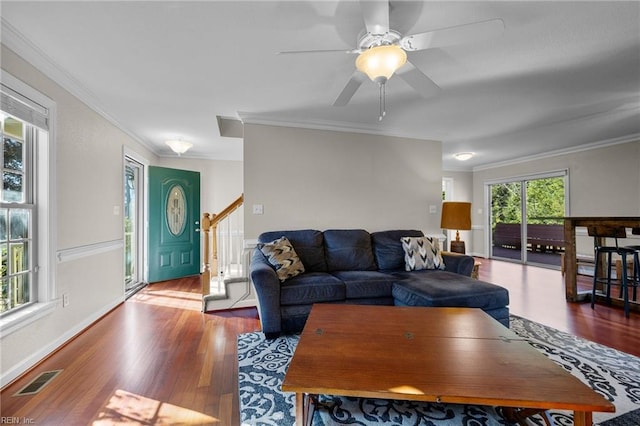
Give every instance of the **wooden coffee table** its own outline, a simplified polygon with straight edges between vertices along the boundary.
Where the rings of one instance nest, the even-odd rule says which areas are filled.
[[[526,417],[549,409],[573,410],[575,425],[592,426],[592,411],[615,412],[614,405],[535,349],[524,340],[479,309],[457,308],[432,308],[323,304],[316,304],[310,313],[282,385],[283,391],[296,393],[296,425],[307,425],[313,414],[312,396],[321,394],[385,399],[410,400],[510,407],[504,410],[512,416]]]

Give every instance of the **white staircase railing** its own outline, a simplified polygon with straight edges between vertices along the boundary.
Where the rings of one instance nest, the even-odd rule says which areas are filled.
[[[218,214],[204,213],[202,221],[202,230],[204,240],[203,249],[202,297],[226,298],[226,284],[235,281],[243,281],[247,279],[247,267],[245,257],[243,253],[244,234],[243,209],[243,194],[224,209]]]
[[[228,283],[237,280],[243,280],[246,276],[246,266],[243,257],[244,229],[243,231],[243,206],[241,205],[218,224],[217,228],[218,268],[218,282]]]

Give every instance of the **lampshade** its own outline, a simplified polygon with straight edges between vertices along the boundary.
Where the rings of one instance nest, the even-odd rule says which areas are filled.
[[[402,48],[397,45],[383,45],[369,48],[360,54],[357,58],[355,63],[358,70],[366,74],[373,82],[384,83],[401,67],[406,63],[407,59],[406,53]]]
[[[442,207],[441,228],[453,230],[471,230],[471,202],[443,202]]]
[[[193,146],[193,144],[189,142],[181,140],[170,140],[166,141],[166,143],[173,151],[179,155],[184,153]]]

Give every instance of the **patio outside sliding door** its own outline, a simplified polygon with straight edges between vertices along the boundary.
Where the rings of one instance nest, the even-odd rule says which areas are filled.
[[[567,200],[566,189],[567,171],[561,171],[539,176],[527,177],[489,184],[490,208],[491,208],[490,239],[491,257],[518,262],[559,268],[561,254],[565,250],[562,241],[552,242],[558,239],[562,240],[563,230],[563,219],[567,214]]]

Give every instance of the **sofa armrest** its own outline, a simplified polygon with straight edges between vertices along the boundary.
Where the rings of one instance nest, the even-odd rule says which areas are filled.
[[[263,332],[267,338],[275,338],[281,333],[280,288],[280,283],[275,270],[264,255],[259,249],[255,249],[250,264],[250,275],[258,300],[259,315]]]
[[[473,257],[471,256],[449,252],[442,252],[442,256],[445,264],[445,270],[456,273],[466,276],[470,277],[473,271],[475,261]]]

